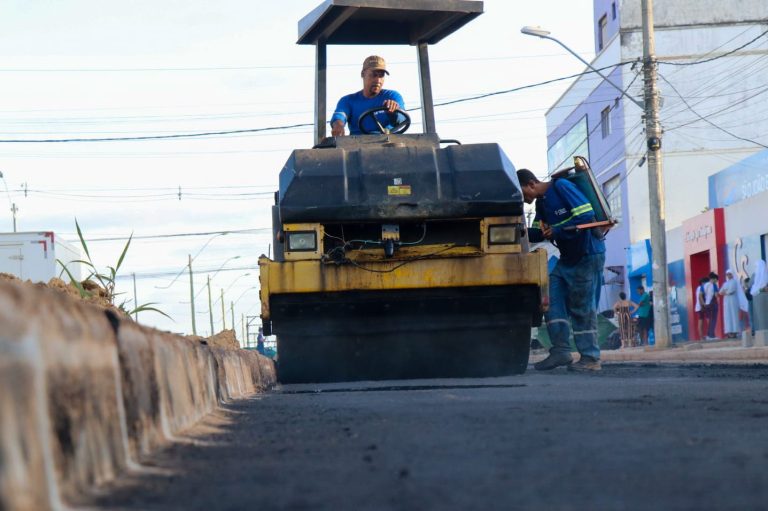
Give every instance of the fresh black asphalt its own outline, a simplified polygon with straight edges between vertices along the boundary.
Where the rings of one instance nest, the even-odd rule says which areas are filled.
[[[86,504],[95,509],[176,510],[625,510],[760,510],[768,508],[768,367],[669,367],[615,364],[596,375],[571,374],[562,369],[501,378],[460,380],[419,380],[286,386],[231,406],[152,459],[143,461],[150,471],[130,474]]]

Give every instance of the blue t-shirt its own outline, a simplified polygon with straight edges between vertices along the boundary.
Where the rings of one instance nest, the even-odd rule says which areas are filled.
[[[402,96],[396,91],[392,90],[382,89],[379,94],[372,98],[366,98],[361,91],[347,95],[341,98],[338,103],[335,111],[330,121],[331,126],[337,120],[342,120],[348,126],[351,135],[359,135],[363,133],[359,130],[358,122],[359,116],[366,111],[375,108],[383,106],[384,101],[390,99],[395,101],[399,104],[401,109],[405,110],[405,106]],[[381,124],[388,128],[393,125],[387,113],[377,114],[377,118]],[[367,130],[374,133],[379,131],[374,121],[370,117],[365,120],[364,125]]]
[[[595,214],[592,206],[579,189],[572,183],[566,179],[555,179],[542,198],[537,199],[537,213],[533,224],[529,230],[529,239],[534,242],[544,241],[539,222],[543,221],[551,227],[553,232],[552,238],[560,252],[560,260],[566,264],[576,264],[584,255],[604,253],[605,249],[604,241],[592,233],[590,229],[568,231],[564,230],[565,227],[595,222]],[[539,206],[538,201],[543,201],[543,207]]]

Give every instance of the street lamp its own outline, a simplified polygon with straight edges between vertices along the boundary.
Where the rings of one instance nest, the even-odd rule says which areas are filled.
[[[243,298],[245,294],[254,289],[258,289],[258,286],[252,286],[243,291],[239,297],[234,301],[234,304],[236,304]]]
[[[171,287],[186,270],[189,274],[190,292],[191,319],[193,335],[197,335],[195,312],[195,301],[194,284],[192,263],[215,238],[228,234],[230,233],[226,231],[213,236],[204,244],[194,257],[188,254],[188,264],[180,270],[180,271],[167,286],[155,286],[156,289],[167,289]]]
[[[240,255],[236,255],[224,261],[220,267],[214,272],[212,276],[207,277],[208,300],[209,308],[209,316],[212,335],[213,335],[214,326],[213,325],[213,316],[211,304],[211,292],[210,283],[211,279],[217,275],[226,265],[229,261],[240,258]],[[203,290],[203,289],[201,289],[194,296],[196,299]]]
[[[542,38],[552,40],[558,44],[606,81],[608,83],[621,92],[621,94],[627,98],[640,108],[644,110],[644,104],[627,94],[624,90],[575,52],[562,42],[556,38],[551,36],[551,32],[539,26],[525,26],[521,29],[521,33]]]
[[[213,321],[213,313],[212,309],[214,303],[218,303],[219,299],[212,303],[211,279],[210,275],[207,279],[208,296],[209,312],[209,316],[211,328],[212,332],[214,328]],[[228,291],[234,284],[238,280],[243,277],[250,275],[250,273],[246,273],[234,279],[234,280],[225,291],[222,291],[222,300],[224,292]],[[241,257],[238,255],[228,260],[224,264],[230,260]],[[214,277],[221,269],[221,268],[215,272]]]
[[[225,289],[225,293],[229,291],[237,281],[244,277],[250,276],[252,274],[249,272],[244,274],[243,274],[238,277],[231,282],[229,286]]]
[[[237,259],[241,258],[240,254],[235,256],[231,257],[225,261],[224,262],[211,276],[212,280],[224,267],[229,262],[235,259]]]
[[[229,234],[228,230],[227,232],[222,232],[211,237],[201,248],[194,257],[189,256],[189,262],[187,266],[186,264],[167,286],[155,286],[156,289],[167,289],[171,287],[178,279],[183,273],[189,269],[191,270],[191,264],[202,252],[213,240],[220,236],[223,236]]]
[[[243,291],[239,297],[235,301],[230,303],[230,308],[232,325],[232,329],[235,330],[235,317],[234,308],[237,303],[245,296],[245,294],[254,289],[259,289],[259,286],[252,286]],[[246,336],[245,341],[248,347],[248,341]],[[243,328],[244,330],[244,325]],[[245,333],[244,336],[245,338]]]
[[[226,289],[222,289],[224,294],[227,292],[233,287],[235,283],[244,277],[251,275],[250,271],[247,273],[243,274],[234,279]],[[217,304],[222,298],[220,297],[213,301],[213,305]]]

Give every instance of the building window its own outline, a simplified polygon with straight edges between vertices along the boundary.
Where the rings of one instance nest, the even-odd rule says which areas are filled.
[[[603,15],[598,22],[598,49],[599,51],[603,50],[605,43],[607,39],[607,15]]]
[[[573,156],[582,156],[589,160],[589,141],[588,116],[585,115],[577,122],[563,135],[547,149],[548,169],[549,173],[562,169],[563,166],[573,161]]]
[[[602,138],[606,138],[610,135],[612,131],[611,122],[611,115],[610,117],[611,107],[607,107],[601,111],[601,121]]]
[[[616,4],[615,2],[612,2],[611,9],[612,16],[612,20],[616,20],[617,15]]]
[[[620,175],[616,175],[603,184],[603,191],[611,211],[612,216],[617,222],[621,222],[622,218],[621,182]]]

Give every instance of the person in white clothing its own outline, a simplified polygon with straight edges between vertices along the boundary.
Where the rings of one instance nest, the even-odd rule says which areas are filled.
[[[751,332],[751,324],[750,301],[746,294],[749,287],[749,278],[747,278],[737,286],[737,291],[739,310],[739,315],[742,331]]]
[[[734,338],[738,335],[740,328],[738,289],[740,287],[738,281],[735,279],[731,270],[726,270],[726,280],[719,292],[719,295],[723,296],[723,327],[726,338]]]
[[[768,272],[766,268],[766,262],[763,260],[756,260],[755,273],[753,280],[753,283],[751,288],[750,293],[753,297],[757,295],[764,290],[765,290],[768,285]]]

